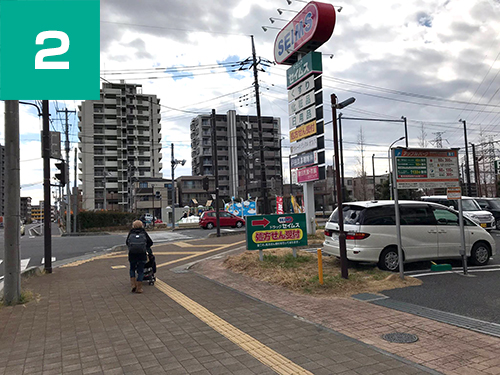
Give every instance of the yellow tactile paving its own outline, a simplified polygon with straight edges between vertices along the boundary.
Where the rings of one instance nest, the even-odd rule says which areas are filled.
[[[201,252],[198,252],[189,256],[174,260],[160,264],[157,265],[157,268],[163,267],[174,263],[181,262],[186,260],[213,252],[217,251],[236,245],[240,244],[245,242],[245,240],[233,243],[219,246],[213,249]]]
[[[224,336],[247,352],[262,363],[270,368],[277,373],[282,375],[301,374],[308,374],[312,375],[312,373],[292,362],[288,359],[222,319],[204,307],[162,281],[157,279],[155,286],[164,293],[212,328]]]
[[[179,247],[199,247],[201,246],[206,247],[215,247],[220,245],[212,244],[193,244],[185,242],[179,241],[181,242],[174,242],[170,244],[175,245]],[[160,245],[159,243],[158,247]]]
[[[96,260],[101,259],[105,259],[112,258],[118,254],[120,253],[107,253],[109,254],[100,255],[89,259],[76,261],[71,263],[65,264],[67,265],[62,265],[61,268],[70,267],[74,267]]]

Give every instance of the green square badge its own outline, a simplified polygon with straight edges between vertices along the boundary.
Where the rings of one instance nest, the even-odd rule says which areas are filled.
[[[100,8],[99,0],[0,0],[0,99],[5,100],[99,100],[100,96]]]

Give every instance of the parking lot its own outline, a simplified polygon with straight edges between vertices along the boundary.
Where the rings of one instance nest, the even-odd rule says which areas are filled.
[[[405,264],[405,274],[422,279],[423,285],[401,289],[395,289],[382,292],[383,295],[395,300],[446,312],[460,315],[492,323],[500,324],[500,288],[498,288],[500,281],[500,231],[494,230],[490,233],[494,237],[497,247],[497,255],[490,260],[488,266],[482,267],[468,267],[468,275],[464,276],[463,268],[461,260],[443,261],[438,262],[452,264],[452,271],[442,272],[430,272],[431,262],[420,262]]]

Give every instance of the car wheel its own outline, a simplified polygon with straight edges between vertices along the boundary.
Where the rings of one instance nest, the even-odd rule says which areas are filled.
[[[213,229],[214,228],[214,224],[212,223],[207,223],[206,228],[209,229]]]
[[[489,261],[490,256],[489,247],[484,242],[475,243],[472,249],[471,252],[470,260],[472,264],[478,266],[482,266],[486,265]]]
[[[390,248],[387,248],[381,253],[379,263],[378,265],[381,269],[393,272],[398,271],[399,267],[399,259],[398,252],[397,248],[393,247],[388,247]]]
[[[240,221],[239,220],[236,224],[237,229],[238,228],[241,228],[243,225],[244,224]]]

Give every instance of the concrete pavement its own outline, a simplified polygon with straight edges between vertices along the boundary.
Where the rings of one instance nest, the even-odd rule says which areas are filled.
[[[281,289],[229,273],[221,267],[221,254],[230,251],[242,251],[243,235],[192,241],[182,241],[154,246],[158,267],[156,286],[145,285],[144,295],[130,293],[126,252],[116,252],[74,262],[55,269],[51,275],[34,276],[24,281],[23,286],[34,293],[35,299],[29,304],[0,308],[0,374],[308,374],[424,374],[441,372],[451,374],[500,373],[500,340],[453,327],[447,330],[446,325],[351,299],[328,299],[293,295]],[[420,341],[415,344],[390,344],[380,339],[380,334],[398,329],[419,330]],[[194,273],[178,266],[197,261],[201,256],[214,255],[213,260],[197,263]],[[444,335],[452,335],[454,340],[443,346]],[[467,359],[463,354],[467,348],[469,353]]]

